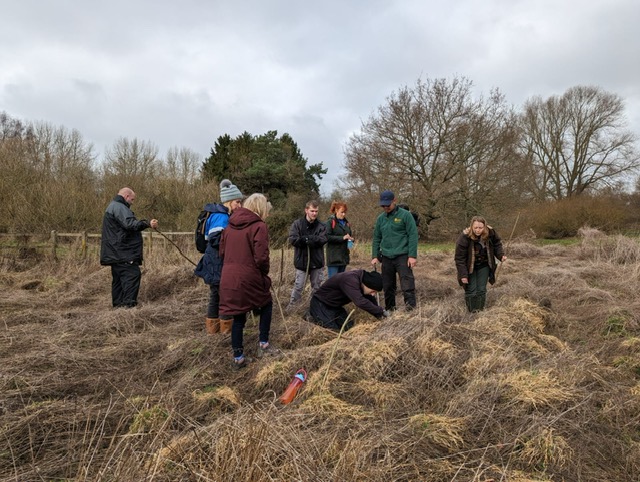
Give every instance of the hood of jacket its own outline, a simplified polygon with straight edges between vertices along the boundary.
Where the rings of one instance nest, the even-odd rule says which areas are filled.
[[[257,214],[250,210],[242,207],[235,210],[231,215],[229,219],[229,223],[228,227],[235,229],[244,229],[252,224],[257,222],[261,222],[262,220]]]
[[[221,213],[228,214],[228,209],[223,205],[215,203],[208,203],[204,205],[203,210],[212,213]]]

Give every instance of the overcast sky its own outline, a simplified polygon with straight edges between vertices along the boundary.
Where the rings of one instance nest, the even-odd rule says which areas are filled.
[[[158,146],[162,157],[171,146],[189,147],[206,158],[217,137],[226,133],[234,137],[245,131],[257,136],[271,130],[292,135],[310,165],[321,162],[329,171],[322,182],[322,192],[329,195],[342,170],[345,141],[395,90],[423,79],[466,77],[473,82],[476,94],[487,95],[493,87],[505,93],[508,102],[518,107],[534,94],[546,97],[562,93],[576,85],[597,85],[624,98],[630,127],[640,138],[640,0],[405,0],[391,1],[369,0],[276,1],[264,0],[99,1],[89,0],[0,0],[0,110],[23,121],[43,121],[79,131],[94,146],[99,159],[118,137],[149,141]]]

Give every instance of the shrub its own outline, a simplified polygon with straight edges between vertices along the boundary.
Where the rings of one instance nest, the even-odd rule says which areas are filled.
[[[556,239],[576,236],[580,228],[585,225],[596,227],[600,230],[609,233],[621,230],[627,221],[627,211],[622,201],[613,197],[600,197],[581,196],[563,200],[540,204],[532,208],[529,212],[531,227],[538,235],[545,238]]]

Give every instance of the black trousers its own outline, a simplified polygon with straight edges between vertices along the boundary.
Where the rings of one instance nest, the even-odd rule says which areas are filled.
[[[111,265],[112,279],[112,303],[114,307],[132,307],[137,305],[137,299],[140,286],[141,276],[140,266],[133,261],[132,263],[120,263]]]
[[[396,274],[400,277],[400,285],[403,295],[406,309],[412,309],[416,307],[415,281],[412,269],[408,265],[408,255],[401,255],[393,258],[382,257],[382,271],[385,306],[386,310],[392,310],[396,309],[396,293],[397,289]]]
[[[317,297],[313,296],[311,299],[309,311],[306,317],[306,319],[323,327],[339,331],[347,318],[349,313],[342,307],[332,307],[320,301]],[[351,318],[345,327],[345,331],[351,328],[355,322]]]
[[[219,299],[220,301],[219,292],[219,288],[220,288],[219,284],[211,284],[210,287],[210,294],[209,301],[207,309],[207,318],[214,318],[214,319],[219,317]]]

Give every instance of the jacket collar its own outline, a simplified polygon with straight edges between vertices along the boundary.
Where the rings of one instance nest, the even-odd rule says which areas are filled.
[[[119,195],[117,195],[114,197],[114,201],[117,202],[124,204],[129,208],[130,208],[130,204],[126,202],[126,201],[123,196]]]

